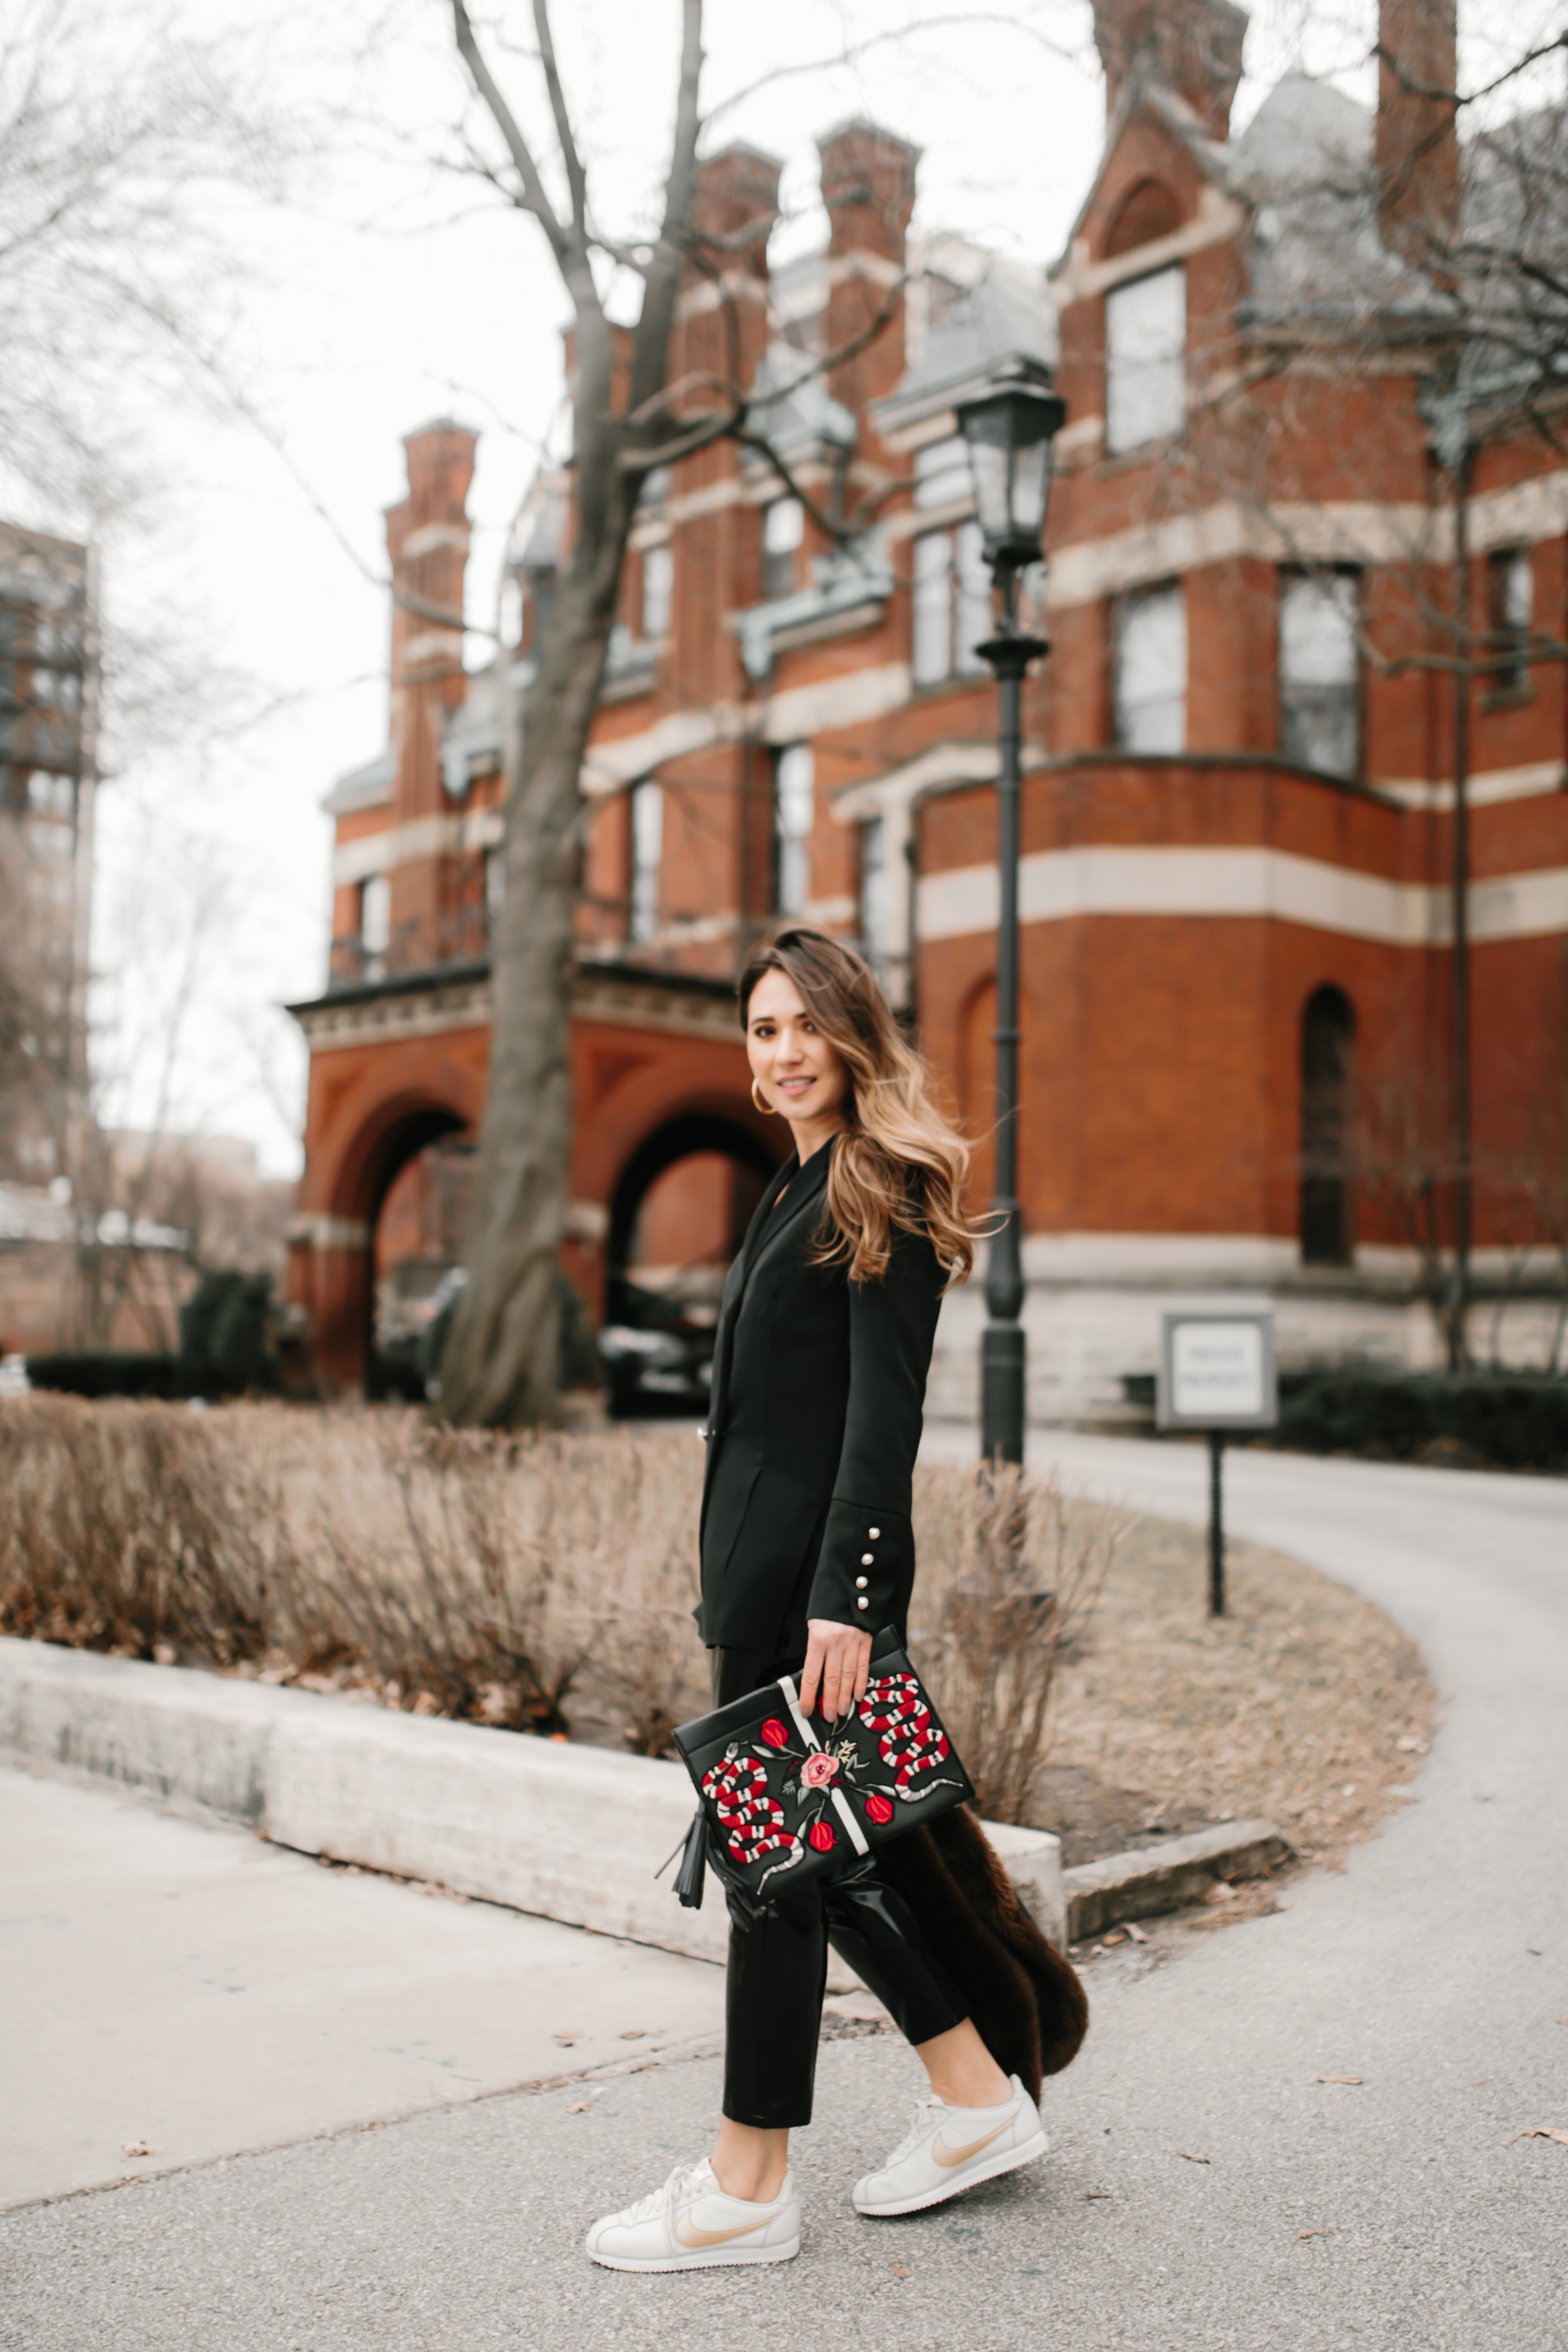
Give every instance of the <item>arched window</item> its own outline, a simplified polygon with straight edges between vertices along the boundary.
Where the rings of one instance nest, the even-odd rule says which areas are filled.
[[[1353,1149],[1354,1013],[1346,995],[1339,988],[1327,984],[1314,991],[1302,1011],[1301,1029],[1301,1129],[1299,1229],[1301,1261],[1306,1264],[1343,1265],[1351,1262],[1354,1248]]]

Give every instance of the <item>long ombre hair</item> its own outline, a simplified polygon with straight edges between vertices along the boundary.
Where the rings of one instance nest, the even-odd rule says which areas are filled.
[[[855,1282],[880,1281],[888,1270],[895,1228],[928,1237],[952,1285],[971,1273],[977,1224],[966,1216],[960,1203],[971,1160],[969,1147],[930,1097],[927,1066],[901,1033],[872,968],[854,950],[814,926],[792,924],[758,945],[743,969],[737,990],[741,1026],[747,1030],[751,994],[766,972],[779,970],[793,983],[818,1029],[839,1054],[848,1076],[842,1129],[831,1147],[822,1237],[816,1262],[844,1265]]]

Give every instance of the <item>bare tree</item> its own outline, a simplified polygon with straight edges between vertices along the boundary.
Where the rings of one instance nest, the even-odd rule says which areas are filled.
[[[765,238],[772,215],[716,236],[695,227],[703,0],[682,0],[674,104],[657,232],[644,242],[612,240],[598,220],[587,164],[559,71],[549,0],[531,0],[537,65],[548,101],[564,201],[551,195],[539,158],[502,88],[463,0],[454,0],[454,35],[488,127],[473,164],[541,229],[571,305],[572,532],[526,705],[509,702],[505,759],[506,894],[495,945],[488,1092],[478,1147],[466,1250],[470,1276],[443,1360],[442,1412],[455,1421],[509,1424],[549,1419],[556,1406],[559,1353],[559,1275],[571,1132],[568,1067],[569,978],[585,811],[580,778],[613,625],[628,539],[645,476],[727,436],[758,453],[832,541],[844,542],[870,523],[875,500],[847,515],[813,499],[768,438],[751,404],[763,392],[740,381],[739,330],[725,279],[726,257]],[[688,269],[709,279],[725,321],[726,362],[669,380],[678,295]],[[838,349],[803,361],[786,390],[834,371],[885,331],[899,310],[901,286],[867,298],[865,318]],[[642,289],[635,325],[612,323],[604,290],[612,272],[630,272]]]
[[[248,286],[222,197],[279,194],[311,131],[300,110],[269,106],[262,28],[201,36],[162,0],[0,0],[0,339],[7,356],[0,384],[0,476],[61,520],[91,530],[129,515],[155,490],[161,475],[141,429],[162,404],[204,395]]]

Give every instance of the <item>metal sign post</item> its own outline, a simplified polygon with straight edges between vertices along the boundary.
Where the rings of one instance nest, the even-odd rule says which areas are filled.
[[[1226,1614],[1222,1475],[1224,1441],[1227,1431],[1273,1428],[1278,1420],[1273,1320],[1270,1311],[1170,1310],[1163,1313],[1156,1395],[1156,1425],[1161,1429],[1201,1431],[1207,1438],[1209,1461],[1209,1614]]]

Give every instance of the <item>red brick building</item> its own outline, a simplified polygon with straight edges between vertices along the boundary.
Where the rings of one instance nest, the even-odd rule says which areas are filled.
[[[977,1138],[988,1120],[995,908],[994,696],[973,648],[989,615],[954,404],[1009,352],[1050,362],[1067,402],[1036,606],[1054,649],[1025,690],[1022,1173],[1034,1415],[1114,1413],[1124,1375],[1152,1366],[1159,1306],[1214,1289],[1274,1303],[1286,1359],[1354,1351],[1423,1361],[1437,1347],[1422,1289],[1449,1213],[1454,692],[1439,656],[1456,542],[1451,484],[1432,458],[1433,344],[1392,205],[1380,214],[1372,163],[1402,132],[1397,84],[1385,86],[1382,119],[1300,76],[1276,89],[1240,141],[1228,135],[1246,19],[1228,0],[1100,0],[1109,115],[1104,157],[1063,256],[1049,275],[1002,263],[956,238],[906,245],[917,156],[888,132],[854,121],[821,142],[829,248],[769,275],[765,234],[726,247],[723,282],[693,273],[674,369],[723,371],[731,333],[758,415],[814,502],[864,526],[848,547],[825,542],[764,460],[720,441],[649,483],[585,781],[591,804],[577,983],[571,1275],[597,1308],[621,1275],[721,1266],[774,1140],[751,1110],[727,988],[747,943],[776,911],[801,911],[864,941]],[[300,1015],[311,1043],[308,1157],[293,1277],[329,1375],[361,1375],[375,1264],[434,1268],[456,1247],[463,1140],[480,1113],[485,1066],[486,877],[498,832],[499,673],[465,677],[456,636],[395,610],[391,745],[340,785],[332,982]],[[1542,446],[1500,437],[1477,446],[1467,487],[1472,602],[1520,652],[1469,690],[1478,1339],[1538,1362],[1559,1339],[1568,984],[1568,702],[1561,666],[1524,658],[1529,627],[1562,625],[1568,478]],[[408,441],[410,494],[387,520],[397,582],[438,608],[460,597],[472,436],[438,424]],[[566,477],[541,478],[510,556],[523,685],[570,519]],[[703,225],[728,236],[768,215],[779,166],[737,147],[703,166]],[[936,1411],[970,1411],[981,1304],[973,1287],[948,1303],[933,1385]],[[1322,295],[1359,271],[1363,290],[1325,367]],[[1431,0],[1387,0],[1385,40],[1430,39]],[[1437,200],[1460,179],[1457,150],[1418,142]],[[883,311],[886,327],[841,367],[809,372]]]

